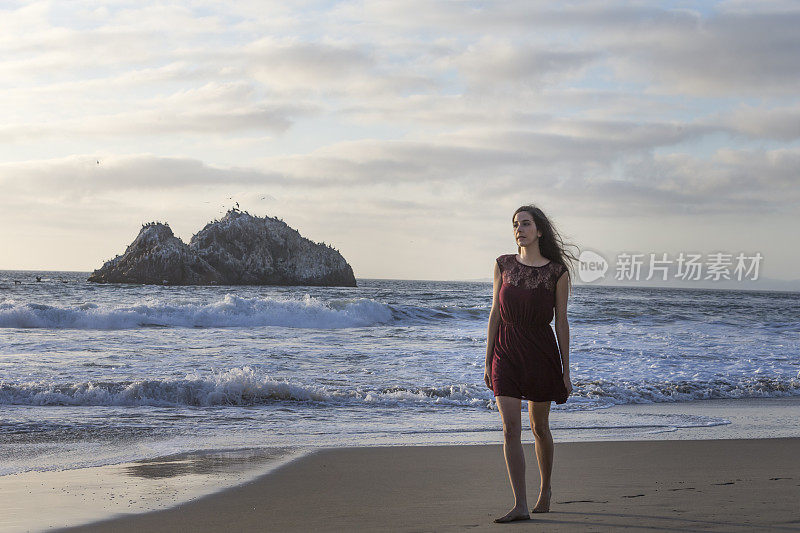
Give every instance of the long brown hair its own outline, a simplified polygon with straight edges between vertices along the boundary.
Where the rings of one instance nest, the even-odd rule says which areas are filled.
[[[542,255],[550,260],[563,265],[569,270],[569,292],[572,293],[572,274],[574,270],[574,264],[580,260],[571,252],[567,248],[572,247],[578,250],[577,246],[573,244],[565,243],[555,226],[548,218],[541,209],[533,205],[525,205],[518,208],[512,216],[512,224],[517,213],[525,211],[531,215],[538,231],[543,234],[539,239],[539,248]],[[521,247],[517,246],[519,254]]]

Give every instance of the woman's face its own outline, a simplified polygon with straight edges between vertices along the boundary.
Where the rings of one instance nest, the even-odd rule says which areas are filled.
[[[525,211],[522,211],[514,215],[513,224],[514,233],[517,245],[522,247],[530,245],[537,241],[541,234],[538,230],[531,214]]]

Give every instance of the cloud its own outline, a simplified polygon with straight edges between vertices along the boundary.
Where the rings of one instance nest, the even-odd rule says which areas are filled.
[[[6,142],[78,135],[84,137],[104,137],[110,135],[152,135],[186,133],[195,134],[237,132],[251,130],[281,132],[289,128],[293,122],[292,117],[301,114],[308,114],[311,110],[292,106],[256,106],[237,110],[233,109],[217,112],[203,110],[163,112],[154,111],[121,113],[108,116],[96,116],[84,121],[76,119],[36,125],[9,125],[0,127],[0,139]]]
[[[718,123],[726,125],[734,133],[745,135],[754,139],[766,139],[782,141],[794,141],[800,138],[800,105],[788,107],[767,108],[761,107],[743,106],[731,113],[717,118]]]
[[[562,50],[528,45],[493,39],[482,39],[462,52],[442,61],[444,65],[454,68],[466,79],[471,86],[484,90],[490,90],[500,84],[536,86],[559,79],[568,74],[573,74],[597,59],[601,54],[586,50]]]
[[[292,184],[292,179],[282,175],[250,169],[213,167],[197,160],[181,158],[169,158],[150,155],[131,155],[127,156],[72,156],[62,159],[0,164],[0,184],[7,193],[12,191],[44,197],[55,197],[64,196],[84,198],[110,192],[143,191],[160,191],[232,184],[263,185]]]
[[[800,23],[800,10],[782,13],[721,13],[675,28],[647,33],[634,31],[626,35],[624,40],[609,46],[613,66],[621,77],[653,83],[662,90],[706,96],[732,95],[795,94],[800,86],[800,46],[796,37],[796,29]]]
[[[242,51],[248,56],[248,60],[255,66],[263,69],[263,75],[280,79],[283,76],[296,76],[303,82],[325,78],[334,79],[353,73],[363,72],[374,68],[375,63],[366,49],[353,46],[303,42],[295,39],[281,41],[271,38],[263,38],[246,45]]]
[[[168,95],[139,100],[138,110],[118,110],[114,113],[105,102],[99,101],[90,105],[100,110],[76,118],[73,113],[63,117],[56,116],[42,120],[0,126],[0,140],[11,142],[63,136],[79,136],[87,138],[121,135],[134,136],[183,133],[200,134],[237,132],[251,130],[273,132],[283,132],[293,124],[296,118],[320,113],[319,105],[307,102],[270,102],[258,101],[253,87],[245,83],[209,83],[199,87],[180,91]]]
[[[397,206],[416,201],[416,194],[436,196],[444,191],[461,191],[462,200],[511,198],[523,193],[552,198],[569,197],[574,201],[574,211],[608,215],[618,213],[619,205],[624,205],[628,213],[681,212],[702,213],[763,210],[776,212],[788,210],[800,199],[795,173],[800,161],[799,149],[778,149],[769,151],[720,149],[707,159],[678,152],[642,155],[642,147],[690,138],[703,130],[685,132],[663,125],[635,128],[619,123],[553,123],[552,129],[566,129],[562,135],[520,131],[441,137],[437,143],[360,141],[339,143],[305,155],[269,157],[250,168],[210,166],[199,160],[141,155],[99,157],[78,156],[55,160],[0,165],[0,183],[8,194],[85,198],[110,193],[192,190],[203,188],[237,187],[240,191],[278,188],[284,195],[301,195],[311,204],[328,202],[333,191],[351,191],[357,185],[360,197],[379,197],[386,188],[415,190],[413,197],[392,196]]]
[[[362,6],[370,18],[386,31],[438,31],[456,35],[469,42],[488,34],[504,34],[509,42],[522,49],[532,46],[548,50],[569,47],[571,55],[556,61],[568,65],[576,61],[580,66],[592,58],[602,58],[619,79],[634,83],[641,83],[663,92],[709,96],[724,94],[757,96],[765,93],[790,95],[796,93],[800,82],[800,50],[795,30],[800,23],[800,9],[796,3],[720,3],[704,8],[705,12],[623,2],[584,2],[554,6],[551,2],[520,1],[490,2],[467,5],[447,2],[370,2]],[[520,71],[520,60],[506,60],[506,72]],[[547,60],[539,63],[540,72],[547,65]]]
[[[720,2],[677,8],[664,4],[594,1],[567,4],[525,0],[462,2],[437,1],[269,2],[138,4],[124,1],[97,3],[79,0],[68,4],[45,2],[5,7],[0,18],[0,178],[3,212],[49,221],[90,212],[102,216],[146,217],[176,209],[188,227],[205,220],[209,206],[234,196],[244,204],[270,195],[276,199],[269,208],[301,217],[321,235],[346,232],[353,248],[374,238],[370,224],[389,237],[398,220],[416,219],[413,228],[446,227],[467,208],[477,233],[508,207],[533,198],[568,212],[623,221],[680,213],[714,218],[731,213],[792,213],[799,197],[796,176],[800,115],[800,42],[796,30],[800,17],[796,2]],[[407,241],[414,240],[410,226],[395,230]],[[307,209],[326,214],[326,223],[317,222]],[[431,250],[439,233],[430,233]]]
[[[800,149],[782,149],[767,151],[721,149],[707,159],[699,158],[684,154],[657,155],[624,164],[619,177],[584,180],[569,180],[559,184],[558,189],[578,204],[587,206],[592,213],[605,216],[621,214],[645,216],[649,214],[689,214],[711,216],[718,214],[776,214],[796,212],[800,194],[796,179],[796,169],[800,159]]]

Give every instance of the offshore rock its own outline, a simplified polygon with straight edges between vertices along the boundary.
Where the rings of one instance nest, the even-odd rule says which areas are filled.
[[[154,222],[143,225],[138,236],[127,248],[125,253],[107,262],[99,269],[94,271],[87,281],[103,283],[169,284],[182,285],[205,284],[214,283],[218,278],[218,273],[183,242],[175,236],[168,225]]]
[[[303,237],[280,219],[268,217],[256,217],[233,208],[220,220],[209,223],[186,244],[174,235],[168,225],[157,223],[146,224],[124,254],[109,261],[88,278],[91,282],[193,285],[279,285],[356,286],[356,281],[351,267],[338,251],[326,244],[315,243]]]
[[[279,219],[267,217],[261,218],[236,210],[231,210],[220,220],[208,224],[190,240],[189,247],[221,274],[228,284],[285,285],[356,286],[355,278],[351,267],[340,253],[328,245],[315,243],[301,236],[298,232]]]

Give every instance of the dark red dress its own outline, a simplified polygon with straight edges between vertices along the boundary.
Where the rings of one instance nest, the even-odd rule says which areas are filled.
[[[558,404],[566,403],[568,395],[563,379],[563,369],[554,331],[550,325],[554,315],[556,282],[567,269],[564,265],[552,261],[541,267],[528,266],[519,262],[515,253],[496,258],[503,278],[499,294],[500,323],[493,353],[491,379],[494,396],[507,396],[534,401],[554,401]]]

